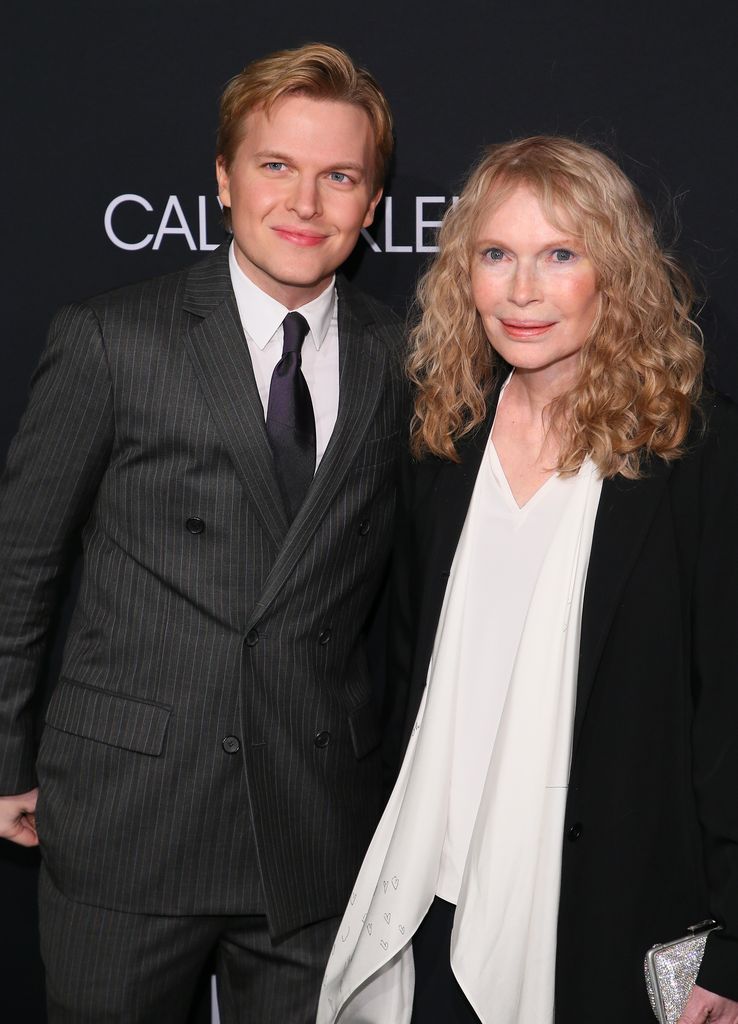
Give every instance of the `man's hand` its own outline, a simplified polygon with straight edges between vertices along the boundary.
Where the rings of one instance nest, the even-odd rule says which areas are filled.
[[[738,1024],[738,1003],[729,999],[721,997],[695,985],[682,1015],[676,1024],[706,1024],[709,1020],[709,1024]]]
[[[35,811],[38,793],[37,788],[24,794],[13,796],[0,797],[0,837],[5,838],[20,845],[29,847],[37,846],[39,841],[37,836],[35,824]]]

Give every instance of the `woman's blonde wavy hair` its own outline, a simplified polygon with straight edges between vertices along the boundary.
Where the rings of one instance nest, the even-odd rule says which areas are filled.
[[[703,355],[700,330],[690,317],[694,294],[689,278],[656,239],[654,219],[630,180],[606,155],[588,146],[563,137],[538,136],[489,147],[471,174],[456,204],[446,213],[439,234],[439,252],[418,285],[419,319],[412,331],[408,371],[416,390],[410,445],[416,457],[429,453],[458,462],[456,442],[484,422],[488,395],[505,366],[489,344],[471,294],[471,263],[481,222],[521,184],[535,192],[551,222],[580,239],[599,276],[600,310],[580,354],[580,372],[574,386],[548,406],[548,424],[560,437],[559,472],[574,473],[589,454],[605,478],[618,474],[637,479],[645,456],[653,454],[668,460],[679,457],[701,390]]]

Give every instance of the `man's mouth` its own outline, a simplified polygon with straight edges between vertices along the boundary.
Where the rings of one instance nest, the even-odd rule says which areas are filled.
[[[272,229],[278,236],[284,240],[296,245],[306,247],[313,247],[322,243],[328,236],[324,233],[294,228],[287,226],[278,226]]]

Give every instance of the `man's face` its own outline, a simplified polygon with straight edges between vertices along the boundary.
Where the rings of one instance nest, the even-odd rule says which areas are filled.
[[[276,102],[268,115],[260,108],[246,116],[244,136],[229,167],[218,157],[216,171],[221,202],[230,207],[236,258],[242,270],[262,290],[291,309],[304,305],[324,290],[337,267],[351,254],[361,229],[371,224],[381,190],[373,190],[375,144],[369,116],[360,106],[290,94]]]

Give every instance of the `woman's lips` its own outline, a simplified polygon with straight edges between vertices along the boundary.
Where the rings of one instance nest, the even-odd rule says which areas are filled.
[[[548,322],[520,321],[500,320],[503,329],[508,336],[515,338],[533,338],[543,335],[555,325],[556,321]]]
[[[323,234],[293,229],[286,227],[277,227],[273,229],[283,240],[290,242],[299,246],[310,247],[318,245],[324,241],[327,236]]]

